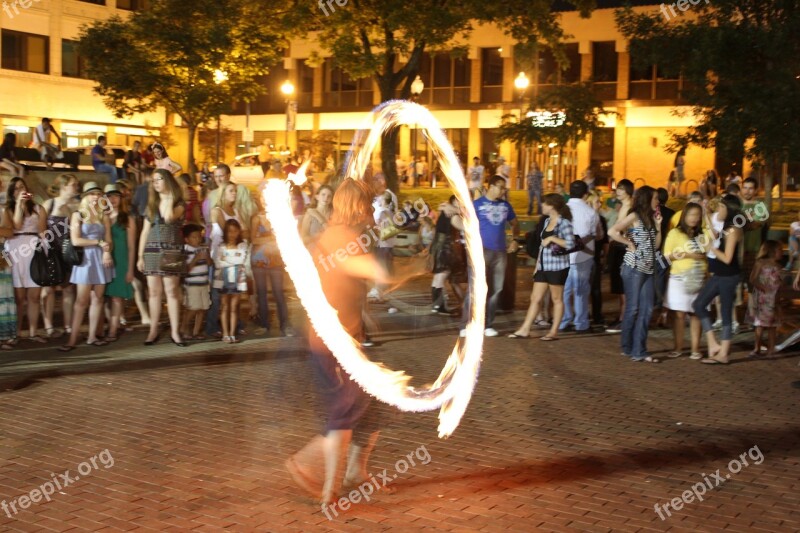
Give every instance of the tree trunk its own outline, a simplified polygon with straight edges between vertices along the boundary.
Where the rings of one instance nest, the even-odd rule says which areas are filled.
[[[396,164],[397,148],[398,137],[400,128],[393,128],[384,132],[381,139],[381,146],[382,170],[386,178],[387,187],[397,194],[399,191],[399,183]]]
[[[193,180],[194,180],[198,170],[196,167],[194,153],[194,142],[197,126],[193,121],[187,121],[188,131],[188,152],[187,150],[188,163],[187,168]]]
[[[765,162],[765,166],[766,174],[764,178],[764,186],[765,202],[769,213],[772,214],[772,191],[776,166],[776,162],[777,158],[773,157],[769,157]]]

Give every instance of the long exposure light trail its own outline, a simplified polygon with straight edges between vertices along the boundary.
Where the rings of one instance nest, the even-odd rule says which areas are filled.
[[[439,409],[439,437],[449,436],[458,426],[471,398],[480,368],[487,287],[485,275],[470,276],[471,310],[465,338],[457,341],[436,381],[431,386],[418,388],[409,385],[411,376],[371,361],[361,350],[360,343],[350,336],[339,321],[336,310],[326,300],[313,259],[303,244],[291,209],[289,180],[300,185],[305,182],[306,161],[297,172],[286,180],[269,180],[263,192],[266,214],[275,234],[278,247],[301,302],[309,317],[311,325],[345,370],[368,394],[403,411],[420,412]],[[478,223],[461,166],[450,144],[432,114],[421,105],[405,101],[391,101],[378,106],[371,117],[371,127],[360,131],[354,139],[344,178],[362,179],[371,163],[372,152],[385,131],[404,125],[419,125],[429,142],[442,170],[461,205],[468,259],[472,272],[483,273],[485,268]]]

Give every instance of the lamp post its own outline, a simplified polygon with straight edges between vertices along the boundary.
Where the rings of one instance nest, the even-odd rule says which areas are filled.
[[[220,160],[221,141],[220,138],[220,120],[221,116],[219,113],[217,116],[216,147],[216,156],[215,158],[218,164]],[[214,83],[219,86],[223,83],[228,80],[228,75],[226,71],[220,69],[216,69],[214,73]]]
[[[287,80],[281,85],[280,89],[285,98],[286,108],[286,117],[285,140],[286,149],[290,154],[289,146],[289,142],[288,138],[290,127],[291,102],[291,98],[294,93],[295,88],[291,81]]]
[[[417,188],[419,177],[417,163],[417,125],[415,124],[413,135],[414,152],[413,161],[413,186]],[[411,85],[412,102],[416,102],[424,89],[424,83],[418,74]]]
[[[520,123],[522,123],[523,117],[523,99],[530,82],[524,72],[520,72],[514,82],[515,87],[519,94],[519,109],[520,107],[519,117]],[[527,171],[527,147],[523,147],[521,141],[519,145],[518,161],[517,184],[518,189],[522,189],[522,174]],[[522,149],[525,149],[525,160],[523,165]]]

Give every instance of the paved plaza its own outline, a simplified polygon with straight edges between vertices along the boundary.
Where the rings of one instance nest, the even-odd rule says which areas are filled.
[[[598,332],[545,343],[536,340],[486,339],[482,370],[469,409],[453,436],[438,440],[436,413],[404,414],[385,408],[386,427],[371,462],[378,489],[326,514],[294,485],[282,463],[320,430],[322,418],[302,338],[251,338],[236,346],[204,341],[182,349],[162,340],[156,347],[143,347],[144,333],[136,332],[105,348],[83,347],[66,355],[55,351],[56,344],[2,354],[0,362],[0,531],[471,531],[800,531],[800,391],[789,386],[800,377],[797,352],[766,360],[746,360],[751,336],[740,334],[734,364],[725,367],[702,365],[685,357],[657,364],[635,363],[619,355],[618,336]],[[389,315],[384,304],[372,309],[382,329],[370,356],[411,374],[417,386],[433,381],[451,350],[457,334],[452,319],[430,315],[424,296],[404,295],[400,314]],[[650,349],[663,355],[672,346],[668,330],[652,331]],[[523,315],[519,311],[499,316],[500,328],[508,333]],[[382,489],[387,478],[397,493]]]

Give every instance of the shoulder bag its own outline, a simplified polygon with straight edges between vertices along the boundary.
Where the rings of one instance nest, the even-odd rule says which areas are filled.
[[[36,248],[30,266],[30,277],[38,286],[47,287],[62,285],[66,280],[66,270],[56,250],[52,248],[48,253],[45,249],[44,243],[40,240],[39,244]]]

